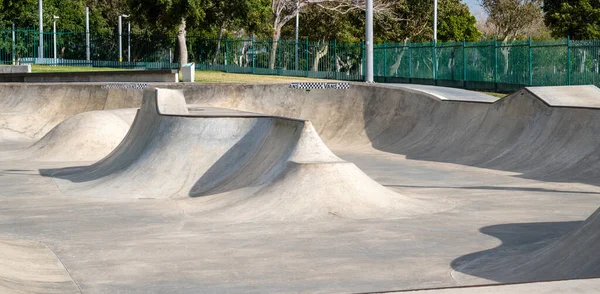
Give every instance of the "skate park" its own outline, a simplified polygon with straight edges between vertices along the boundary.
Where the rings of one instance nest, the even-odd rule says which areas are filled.
[[[554,294],[569,291],[593,293],[600,283],[600,262],[597,257],[599,216],[598,143],[596,136],[599,120],[598,88],[592,86],[528,87],[500,99],[477,92],[433,86],[351,83],[323,89],[313,83],[213,84],[161,83],[103,83],[0,84],[0,198],[2,210],[0,225],[0,292],[54,293],[161,292],[193,293],[202,292],[301,292],[352,293],[401,291],[503,293],[530,291]]]

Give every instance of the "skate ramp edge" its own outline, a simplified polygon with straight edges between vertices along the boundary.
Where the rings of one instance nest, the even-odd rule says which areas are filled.
[[[590,108],[595,109],[600,108],[600,89],[593,85],[580,85],[576,86],[557,86],[535,87],[527,87],[523,89],[549,106],[556,107],[583,108]]]
[[[0,238],[0,292],[5,293],[80,293],[78,287],[66,269],[58,258],[48,247],[41,243],[25,240]]]
[[[164,89],[154,88],[144,89],[142,104],[142,109],[144,104],[150,104],[150,107],[154,108],[159,115],[188,115],[189,113],[183,92],[182,90]]]

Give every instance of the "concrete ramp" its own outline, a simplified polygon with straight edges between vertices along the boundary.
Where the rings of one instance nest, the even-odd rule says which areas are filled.
[[[581,278],[590,278],[600,276],[600,257],[597,252],[600,247],[600,209],[599,209],[574,230],[557,239],[545,241],[541,243],[510,247],[505,250],[483,255],[458,266],[452,274],[455,280],[463,284],[471,284],[480,280],[481,278],[497,280],[504,282],[518,282],[548,280],[557,280]]]
[[[120,110],[92,111],[75,115],[59,124],[38,141],[23,149],[0,152],[0,160],[58,161],[96,161],[103,158],[115,149],[126,135],[135,116],[136,109],[122,109]]]
[[[322,142],[310,122],[280,117],[248,116],[201,117],[189,115],[181,92],[161,89],[145,90],[142,105],[129,132],[121,144],[109,155],[93,165],[54,170],[43,170],[42,174],[53,177],[63,193],[80,196],[123,198],[172,198],[189,200],[184,204],[188,213],[200,213],[220,219],[246,221],[255,219],[276,220],[300,220],[335,216],[354,218],[379,217],[383,214],[402,217],[439,210],[441,206],[434,207],[428,203],[392,192],[372,180],[355,166],[338,158]]]
[[[77,114],[89,111],[125,108],[138,108],[141,101],[141,89],[123,88],[105,89],[103,84],[32,84],[28,85],[10,84],[3,84],[0,88],[0,143],[8,141],[31,142],[40,139],[61,122]]]
[[[69,274],[60,261],[49,248],[40,243],[25,240],[0,238],[0,292],[5,293],[81,293]]]

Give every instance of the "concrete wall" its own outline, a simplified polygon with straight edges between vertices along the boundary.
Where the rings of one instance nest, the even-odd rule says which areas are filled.
[[[31,65],[29,64],[25,65],[16,65],[0,66],[0,74],[15,73],[30,73],[31,71]]]
[[[68,72],[46,73],[0,73],[0,82],[36,83],[54,83],[77,82],[161,82],[178,82],[178,72],[175,70],[150,70],[146,71],[113,71],[91,72]]]

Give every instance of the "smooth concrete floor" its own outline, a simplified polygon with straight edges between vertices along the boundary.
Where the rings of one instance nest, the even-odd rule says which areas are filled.
[[[438,213],[406,219],[351,220],[338,218],[298,223],[237,223],[209,222],[185,215],[178,201],[146,199],[116,201],[114,196],[94,199],[63,195],[50,178],[39,176],[38,169],[74,165],[70,163],[54,163],[0,162],[0,237],[33,240],[46,244],[58,257],[83,293],[228,293],[305,292],[316,293],[388,291],[500,282],[502,278],[453,271],[455,266],[481,254],[554,238],[569,231],[595,211],[600,203],[600,186],[575,183],[553,183],[521,178],[514,173],[436,162],[408,160],[403,156],[367,149],[342,151],[333,147],[337,155],[354,163],[378,182],[399,193],[446,205],[447,209]]]

